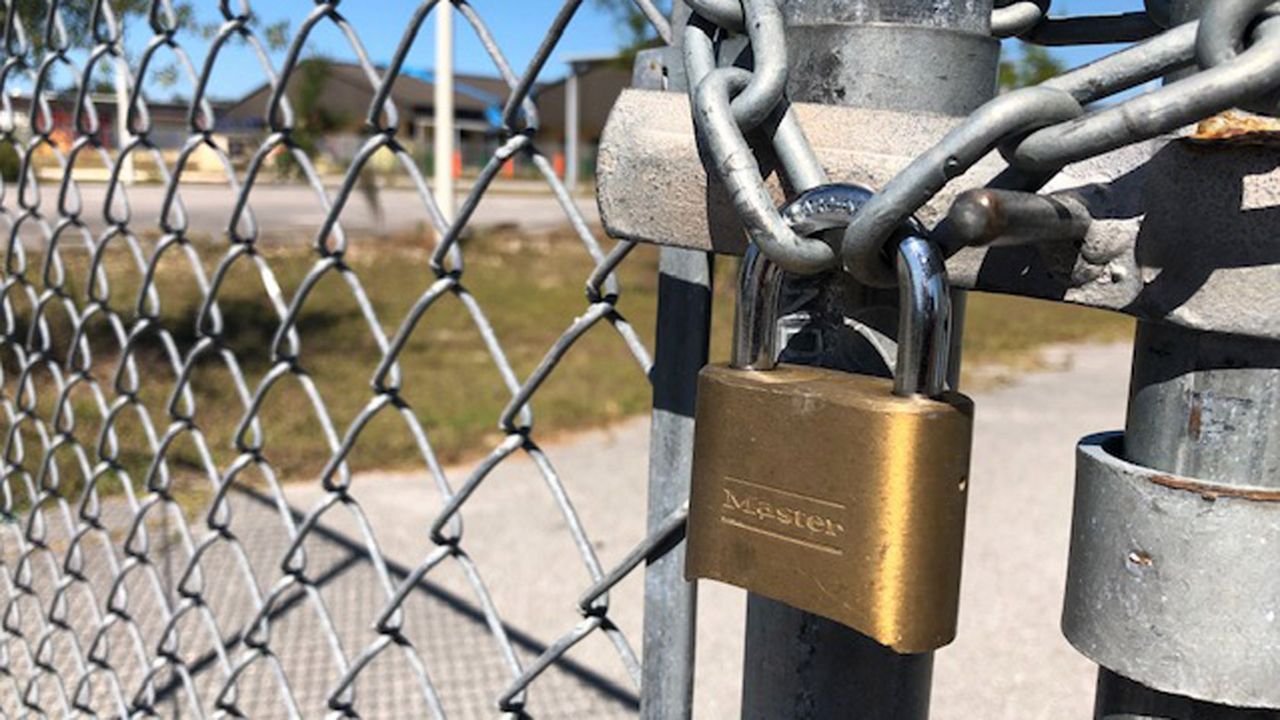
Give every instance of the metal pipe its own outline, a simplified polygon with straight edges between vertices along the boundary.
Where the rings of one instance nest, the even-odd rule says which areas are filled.
[[[714,271],[714,254],[665,247],[660,251],[658,301],[654,361],[651,373],[653,392],[647,524],[650,533],[689,497],[698,373],[708,360]],[[696,642],[697,584],[684,580],[685,546],[682,541],[646,566],[642,658],[642,687],[640,715],[643,720],[688,720],[692,717]],[[688,7],[678,0],[672,3],[671,27],[681,28],[688,18]],[[682,33],[674,32],[677,44]]]
[[[1248,488],[1280,488],[1280,343],[1193,331],[1144,321],[1138,325],[1125,439],[1125,459],[1150,468],[1221,485]],[[1280,717],[1275,712],[1230,707],[1149,688],[1102,667],[1099,674],[1095,718],[1110,720],[1257,720]]]
[[[1168,472],[1228,484],[1280,486],[1280,464],[1273,459],[1280,453],[1280,353],[1272,343],[1207,334],[1140,321],[1136,334],[1129,406],[1126,419],[1125,454],[1129,461]],[[1276,718],[1276,713],[1221,706],[1151,689],[1100,666],[1094,718],[1110,720],[1256,720]],[[1169,21],[1177,25],[1199,18],[1207,0],[1172,0]],[[1206,419],[1212,424],[1232,417],[1242,406],[1253,409],[1246,423],[1239,417],[1206,433]],[[1187,70],[1167,76],[1168,83],[1193,71]]]
[[[965,116],[995,94],[1000,44],[990,36],[991,0],[785,0],[781,3],[788,28],[789,97],[798,101],[957,116]]]
[[[436,6],[436,38],[434,80],[434,166],[435,200],[442,216],[449,222],[453,221],[455,201],[453,169],[453,159],[455,148],[453,46],[453,4],[447,3]]]
[[[864,636],[825,618],[805,613],[766,597],[750,594],[747,606],[746,658],[742,720],[776,720],[784,718],[883,720],[923,719],[928,717],[934,654],[898,655]],[[764,686],[753,685],[763,680]]]
[[[1280,720],[1280,713],[1268,710],[1234,708],[1157,691],[1102,668],[1099,674],[1096,692],[1097,696],[1095,715],[1096,720]]]
[[[789,98],[796,101],[963,116],[995,95],[999,45],[989,35],[992,4],[989,0],[781,0],[788,31]],[[873,720],[924,720],[928,713],[934,654],[900,655],[846,627],[757,595],[749,595],[741,717],[756,720],[791,717]],[[846,294],[845,315],[897,316],[894,293],[873,293],[857,287]],[[873,351],[842,354],[833,367],[881,375],[887,369],[873,363],[882,353]],[[950,374],[957,375],[959,353],[953,353]],[[964,307],[962,294],[954,303],[958,311]],[[857,304],[854,299],[874,299],[871,304]],[[953,329],[963,321],[955,315]],[[828,346],[843,347],[837,340]]]
[[[648,530],[650,534],[689,497],[696,393],[698,372],[708,361],[714,255],[675,248],[663,248],[660,255],[656,346],[652,373],[653,399],[648,504]],[[685,547],[682,541],[645,568],[641,717],[645,720],[681,720],[692,716],[697,597],[696,584],[684,579]]]
[[[1126,422],[1126,460],[1181,476],[1222,484],[1250,488],[1280,489],[1280,343],[1195,331],[1148,322],[1139,325],[1135,347],[1130,401]]]
[[[129,126],[129,90],[130,86],[128,61],[123,51],[113,66],[115,74],[116,126],[117,135],[116,150],[121,153],[131,144],[133,139]],[[124,156],[123,163],[119,174],[122,182],[126,187],[131,185],[135,182],[134,161],[134,152]]]
[[[565,111],[566,115],[565,128],[565,185],[571,193],[576,191],[579,180],[580,150],[579,85],[579,65],[571,64],[570,73],[566,81],[566,88]]]
[[[1147,13],[1143,11],[1130,13],[1072,18],[1049,18],[1021,37],[1026,41],[1045,46],[1092,45],[1128,43],[1140,41],[1156,35],[1164,29],[1153,21]]]

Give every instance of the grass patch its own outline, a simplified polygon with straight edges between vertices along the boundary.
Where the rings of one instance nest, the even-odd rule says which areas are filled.
[[[339,439],[375,396],[370,385],[381,357],[374,327],[388,337],[436,279],[428,267],[430,238],[408,231],[397,236],[354,238],[342,263],[326,267],[305,243],[263,243],[260,256],[243,256],[226,269],[219,293],[226,353],[207,352],[191,371],[190,396],[177,398],[178,416],[189,413],[204,433],[202,446],[191,433],[181,433],[168,454],[171,469],[180,476],[198,479],[210,461],[221,473],[234,456],[234,436],[244,408],[224,354],[234,355],[251,395],[271,368],[271,347],[280,324],[261,271],[268,267],[284,302],[290,302],[307,281],[314,283],[298,322],[297,364],[306,371]],[[569,233],[524,234],[496,228],[465,240],[464,292],[446,293],[425,313],[401,355],[400,395],[426,431],[437,458],[446,465],[488,451],[501,441],[497,420],[512,395],[471,312],[479,307],[520,383],[530,376],[554,343],[588,307],[583,285],[594,264]],[[650,385],[621,337],[603,320],[582,337],[532,399],[536,437],[541,443],[561,432],[597,426],[649,410]],[[1026,299],[973,294],[970,299],[965,349],[968,368],[996,363],[1016,368],[1034,367],[1038,349],[1047,343],[1122,340],[1132,336],[1132,321],[1122,316]],[[288,376],[271,388],[260,415],[263,453],[284,479],[312,479],[330,457],[330,442],[307,387]],[[148,308],[172,338],[178,358],[185,358],[197,341],[201,296],[190,264],[197,261],[210,277],[227,252],[224,244],[194,242],[191,257],[178,247],[166,252],[155,273],[159,303]],[[364,430],[350,458],[353,471],[423,467],[419,446],[396,407],[385,407]],[[169,407],[176,380],[169,349],[154,330],[135,340],[138,396],[161,436],[176,420]],[[620,311],[648,347],[652,348],[657,286],[657,249],[639,246],[619,269]],[[137,297],[142,277],[122,247],[107,254],[110,306],[129,323],[137,316]],[[92,374],[111,402],[121,350],[116,331],[100,317],[85,329],[94,360]],[[117,423],[122,467],[136,483],[146,474],[151,454],[140,419],[126,416]],[[93,456],[105,415],[87,383],[72,393],[76,439]],[[712,356],[720,360],[729,354],[733,261],[719,262]],[[52,306],[46,311],[53,362],[66,368],[71,325],[66,313]],[[64,250],[66,290],[82,306],[87,285],[88,254]],[[41,418],[53,417],[53,373],[44,369],[31,377]],[[20,362],[11,344],[3,346],[4,394],[14,399]],[[38,472],[39,441],[33,428],[26,428],[24,468]],[[11,292],[17,324],[10,337],[24,337],[32,308]],[[69,449],[56,459],[66,478],[84,477]],[[26,277],[42,291],[38,257],[29,256]]]
[[[1048,344],[1094,342],[1123,342],[1132,340],[1135,322],[1131,317],[1118,313],[1029,298],[970,292],[966,316],[963,352],[965,367],[976,371],[996,364],[1018,370],[1039,368],[1039,350]]]
[[[287,304],[307,281],[314,283],[298,319],[297,365],[307,372],[311,389],[289,375],[271,387],[260,412],[263,454],[284,479],[314,477],[329,459],[331,442],[309,389],[313,391],[339,440],[375,395],[371,385],[382,355],[375,333],[391,338],[408,312],[437,279],[429,269],[428,238],[413,232],[387,238],[355,237],[342,263],[326,267],[306,244],[263,244],[261,257],[241,257],[227,269],[218,294],[227,353],[233,354],[251,395],[272,367],[272,346],[279,324],[260,266],[268,267]],[[577,239],[566,232],[529,236],[500,228],[466,240],[463,291],[443,294],[421,319],[401,354],[399,394],[423,426],[439,461],[449,463],[487,451],[501,441],[498,420],[512,392],[490,353],[487,332],[499,343],[518,383],[531,376],[555,342],[589,307],[584,284],[595,265]],[[648,381],[620,335],[603,319],[578,342],[535,395],[532,404],[536,436],[541,442],[559,432],[600,425],[645,411],[651,402]],[[177,378],[171,357],[186,358],[199,338],[195,328],[202,298],[188,255],[173,247],[159,261],[154,283],[160,302],[148,308],[176,345],[171,353],[155,329],[134,340],[139,397],[160,436],[174,420],[169,406]],[[223,355],[211,350],[193,367],[187,396],[178,405],[204,432],[204,448],[186,433],[167,454],[171,469],[182,475],[198,475],[206,466],[205,451],[221,472],[234,456],[234,436],[245,409]],[[387,407],[362,431],[350,459],[353,470],[423,467],[419,445],[395,407]],[[643,247],[621,266],[619,311],[651,347],[657,288],[657,249]],[[129,326],[138,316],[136,305],[142,277],[123,248],[106,259],[110,305]],[[112,400],[122,343],[103,317],[89,324],[85,331],[93,357],[92,376]],[[141,421],[131,415],[118,421],[121,463],[136,482],[146,474],[151,455]],[[93,453],[105,414],[86,384],[72,393],[76,439]],[[66,368],[73,326],[65,312],[51,306],[45,312],[52,364]],[[83,307],[88,270],[88,253],[64,249],[65,290]],[[52,372],[40,369],[26,383],[36,391],[38,416],[52,418],[56,397]],[[197,241],[191,246],[208,277],[225,255],[225,245]],[[3,359],[5,395],[15,397],[21,360],[9,346]],[[11,334],[26,346],[33,310],[19,299]],[[42,292],[41,258],[29,253],[25,277]],[[37,473],[39,439],[31,432],[24,466]],[[62,475],[73,478],[84,475],[71,463]],[[484,332],[477,327],[476,311],[483,313]],[[146,253],[154,251],[155,239],[144,242]]]
[[[962,384],[967,388],[986,385],[993,377],[992,370],[1001,369],[1000,379],[1043,367],[1040,350],[1051,344],[1097,342],[1102,343],[1130,341],[1133,337],[1135,320],[1123,314],[1062,303],[1023,297],[977,292],[967,294],[963,344]],[[712,361],[728,361],[730,351],[733,305],[737,263],[725,258],[717,264],[713,332]]]

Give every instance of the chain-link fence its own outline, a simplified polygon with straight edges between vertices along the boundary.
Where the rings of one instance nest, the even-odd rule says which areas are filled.
[[[625,545],[600,549],[574,506],[573,484],[541,448],[532,410],[540,389],[591,335],[617,334],[640,382],[652,363],[641,334],[621,313],[618,272],[634,245],[605,246],[539,148],[538,109],[530,98],[582,1],[560,6],[527,68],[512,67],[486,23],[485,12],[523,12],[513,4],[451,2],[507,86],[499,148],[486,162],[452,222],[439,213],[390,94],[439,4],[433,0],[386,10],[403,32],[395,46],[365,47],[367,29],[347,20],[337,0],[251,9],[248,2],[5,0],[0,126],[5,263],[3,275],[3,520],[0,543],[0,705],[5,715],[320,717],[488,717],[502,713],[594,718],[635,712],[640,674],[636,645],[618,625],[607,594],[681,525],[677,516],[646,539],[640,522]],[[473,291],[466,262],[483,269],[524,260],[504,245],[462,241],[482,200],[511,158],[535,170],[563,222],[587,290],[578,312],[532,355],[518,328],[546,322],[532,294],[502,308],[529,306],[528,316],[495,320],[489,303]],[[348,164],[326,171],[315,148],[316,111],[286,87],[307,71],[309,43],[325,32],[338,39],[368,97],[360,144]],[[484,436],[487,452],[447,473],[436,443],[450,429],[431,420],[450,396],[415,393],[415,380],[460,369],[487,384],[469,389],[506,407],[481,422],[502,432]],[[257,136],[228,136],[220,124],[217,79],[230,54],[253,59],[264,86]],[[395,242],[347,228],[347,218],[380,193],[383,214],[423,213],[428,222]],[[308,340],[336,327],[372,360],[336,376]],[[487,529],[462,532],[468,508],[496,482],[523,488]],[[528,617],[548,585],[571,589],[579,607],[560,607],[558,627],[519,627],[510,613]],[[277,237],[284,187],[305,194],[295,211],[315,219],[303,240]],[[418,281],[411,302],[387,305],[377,293],[401,277],[367,260],[385,254]],[[386,478],[369,476],[391,434],[417,470]],[[423,371],[403,372],[409,354],[425,354],[420,336],[441,325],[470,344],[436,334]],[[160,76],[189,93],[174,103],[149,102]],[[254,10],[290,15],[290,35],[260,24]],[[374,163],[387,166],[399,194],[368,180]],[[609,385],[576,400],[583,408],[611,404]],[[563,541],[530,549],[528,535],[555,532]],[[313,438],[323,458],[295,449],[297,436]],[[664,36],[666,20],[647,2],[639,3]],[[482,539],[492,565],[470,552],[472,535]],[[386,482],[372,508],[361,491]],[[535,289],[560,290],[564,283],[552,277]],[[199,216],[217,219],[209,233],[197,227]]]

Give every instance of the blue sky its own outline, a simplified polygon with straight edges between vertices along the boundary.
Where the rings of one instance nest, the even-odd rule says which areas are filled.
[[[517,74],[524,71],[561,6],[563,0],[472,0],[471,5],[486,22]],[[341,4],[340,10],[357,32],[375,63],[388,61],[419,4],[418,0],[358,0]],[[563,76],[567,70],[561,59],[576,54],[607,52],[617,48],[620,40],[612,18],[587,0],[574,18],[540,79],[547,80]],[[222,53],[210,87],[217,98],[236,97],[260,85],[265,79],[255,57],[247,48],[237,47]],[[462,73],[496,74],[494,67],[468,23],[455,13],[456,69]],[[259,0],[251,4],[267,24],[287,18],[294,32],[315,4],[309,0]],[[344,36],[328,21],[317,27],[307,47],[339,61],[354,57]],[[434,10],[419,34],[406,63],[411,68],[427,69],[434,65]],[[190,34],[180,40],[198,63],[203,59],[208,42]],[[216,17],[209,0],[195,0],[201,21],[212,22]],[[138,53],[149,38],[137,24],[129,45]],[[185,80],[175,89],[155,89],[158,97],[187,90]],[[284,53],[273,53],[273,60],[278,68]]]
[[[472,0],[472,6],[486,21],[517,73],[526,68],[563,0]],[[384,62],[390,57],[418,4],[418,0],[360,0],[341,4],[340,9],[357,31],[375,62]],[[563,58],[577,54],[607,52],[616,48],[621,40],[611,17],[597,9],[592,0],[587,0],[574,18],[541,78],[552,80],[565,74]],[[216,98],[237,97],[261,84],[265,80],[252,53],[241,47],[225,53],[216,67],[211,87]],[[493,66],[466,22],[458,15],[456,22],[456,64],[459,72],[494,74]],[[293,31],[315,4],[309,0],[259,0],[252,4],[267,23],[287,18]],[[1055,5],[1055,14],[1090,12],[1116,12],[1140,8],[1140,0],[1059,0]],[[339,60],[352,57],[344,36],[326,22],[313,35],[308,47]],[[434,63],[433,18],[428,18],[406,62],[411,68],[430,68]],[[1102,55],[1109,48],[1067,48],[1054,51],[1071,67]],[[197,61],[202,60],[207,42],[191,35],[182,40]],[[212,3],[200,0],[192,4],[200,7],[205,21],[213,20]],[[147,39],[145,32],[136,32],[129,42],[139,51]],[[184,81],[179,88],[156,91],[158,96],[186,90]],[[278,65],[283,53],[274,53],[273,61]]]
[[[1131,12],[1141,10],[1143,3],[1139,0],[1070,0],[1066,1],[1058,0],[1053,3],[1052,16]],[[1080,46],[1076,47],[1053,48],[1052,52],[1063,60],[1067,68],[1072,68],[1117,50],[1124,46]]]

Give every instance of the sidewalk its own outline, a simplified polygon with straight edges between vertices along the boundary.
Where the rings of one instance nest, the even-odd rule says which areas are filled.
[[[1122,427],[1129,368],[1129,349],[1123,345],[1050,349],[1051,363],[1063,369],[1028,376],[1011,385],[979,393],[959,640],[937,655],[933,709],[934,720],[1026,720],[1088,717],[1096,669],[1068,645],[1058,630],[1070,519],[1075,443],[1082,435]],[[531,462],[513,458],[490,477],[467,505],[464,546],[476,560],[506,621],[547,644],[576,624],[575,597],[588,582]],[[565,482],[605,567],[614,563],[643,533],[648,423],[641,418],[607,430],[591,432],[545,451]],[[744,604],[743,592],[719,584],[701,583],[696,717],[715,719],[737,717]],[[377,527],[384,552],[402,562],[415,564],[427,549],[424,529],[438,503],[423,477],[408,475],[371,475],[357,478],[355,495]],[[635,576],[613,593],[610,615],[637,644],[641,640],[642,584]],[[591,637],[570,656],[627,689],[631,687],[612,648],[600,637]],[[316,487],[289,485],[290,502],[305,509],[321,499]],[[459,468],[448,473],[456,486],[470,468]],[[547,708],[535,682],[533,706]],[[546,717],[574,717],[573,713],[551,710]],[[574,571],[562,576],[560,562]]]
[[[236,707],[257,719],[289,716],[273,662],[283,669],[302,717],[324,716],[327,694],[342,673],[331,643],[339,643],[348,663],[367,651],[379,651],[357,676],[355,706],[363,718],[429,717],[418,659],[450,718],[494,718],[494,700],[511,678],[463,564],[447,559],[407,594],[399,620],[416,657],[373,630],[390,593],[436,548],[428,539],[428,525],[442,505],[433,482],[423,473],[368,473],[353,479],[350,504],[338,502],[313,483],[290,483],[283,493],[291,509],[277,507],[268,490],[232,493],[230,528],[236,541],[219,541],[201,558],[199,578],[177,578],[185,554],[180,522],[147,515],[150,564],[125,563],[119,549],[132,517],[122,498],[104,502],[103,521],[126,572],[128,623],[113,623],[109,658],[128,694],[134,693],[145,671],[128,630],[136,625],[152,658],[164,628],[157,588],[182,588],[200,598],[178,622],[179,655],[207,712],[231,667],[249,652],[238,632],[273,593],[268,646],[275,655],[257,658],[241,676]],[[1060,369],[1026,376],[1014,384],[979,393],[959,640],[937,655],[933,708],[935,720],[1027,720],[1089,717],[1095,668],[1070,648],[1058,631],[1072,495],[1073,445],[1080,436],[1122,425],[1129,364],[1127,347],[1086,346],[1049,351]],[[569,533],[532,459],[518,455],[501,464],[464,506],[463,549],[483,578],[523,667],[581,622],[576,598],[591,582]],[[608,429],[586,432],[543,449],[562,479],[603,566],[611,567],[643,536],[649,422],[639,417]],[[614,646],[596,631],[532,684],[527,707],[536,718],[609,718],[635,716],[638,698]],[[701,584],[696,708],[699,719],[737,717],[741,669],[744,593],[725,585]],[[66,614],[84,644],[96,629],[89,588],[101,613],[114,577],[102,554],[102,532],[90,532],[81,543],[87,580],[71,583]],[[46,609],[56,581],[47,561],[63,562],[70,538],[60,513],[48,513],[48,549],[32,553],[30,584]],[[638,571],[611,593],[609,615],[640,652],[643,581]],[[327,506],[291,570],[305,572],[318,591],[308,593],[281,568],[294,530],[309,512]],[[157,707],[168,717],[188,702],[181,675],[164,670],[158,677]],[[69,645],[58,640],[50,661],[63,678],[79,677]],[[0,544],[7,567],[16,567],[20,526],[2,526]],[[45,620],[23,599],[20,625],[25,638],[40,638]],[[211,643],[214,625],[232,647],[223,660]],[[196,542],[208,535],[202,513],[190,520]],[[367,550],[372,539],[386,560],[385,577]],[[460,466],[446,471],[456,489],[472,469]],[[25,662],[14,646],[18,680],[25,683]],[[332,637],[320,619],[333,618]],[[43,707],[59,707],[51,694]],[[46,678],[41,696],[53,692]]]
[[[311,187],[293,184],[263,184],[254,186],[249,196],[249,204],[262,234],[285,233],[310,237],[325,219],[325,210]],[[378,190],[376,207],[358,189],[352,193],[341,215],[341,225],[346,232],[382,233],[431,226],[429,211],[416,189],[393,187]],[[544,192],[495,193],[491,189],[481,200],[468,226],[474,228],[508,224],[530,232],[557,229],[568,224],[567,215],[544,182]],[[184,185],[181,189],[181,197],[191,232],[219,238],[223,236],[237,197],[236,192],[224,185]],[[159,217],[165,189],[158,185],[137,185],[126,190],[134,230],[160,228]],[[95,233],[102,230],[106,185],[85,183],[80,186],[86,221]],[[594,198],[578,194],[573,201],[589,225],[599,224],[599,216]],[[466,186],[459,186],[458,208],[465,197]],[[336,189],[331,186],[328,197],[333,198]]]

